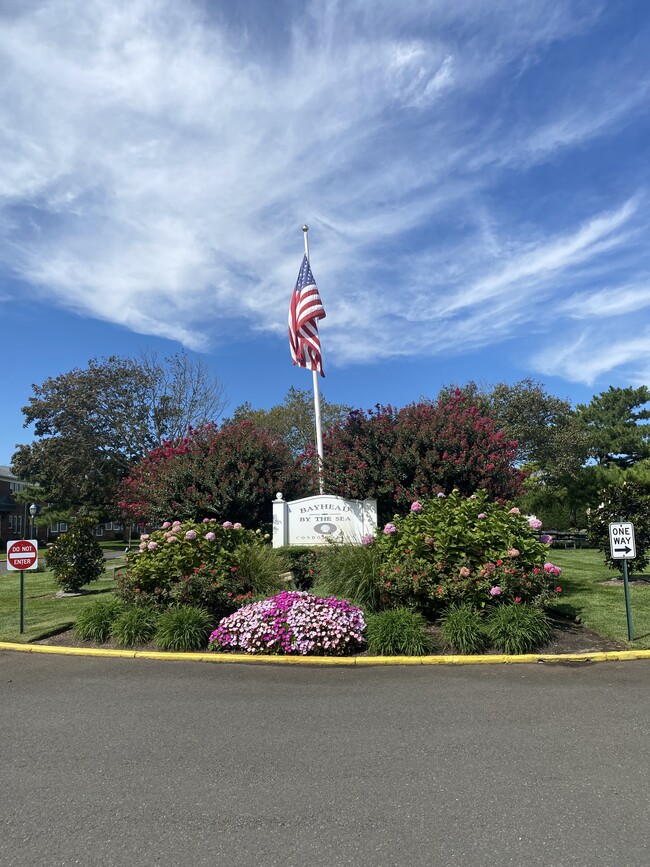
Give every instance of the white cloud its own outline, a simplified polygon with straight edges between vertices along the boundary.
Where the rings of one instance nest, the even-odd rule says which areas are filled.
[[[529,170],[618,126],[636,110],[645,91],[644,81],[614,75],[587,104],[581,89],[565,94],[557,110],[516,111],[525,94],[507,98],[543,60],[549,46],[589,32],[603,10],[598,3],[464,0],[445,5],[386,0],[312,3],[287,20],[263,19],[278,30],[267,35],[257,21],[229,19],[228,5],[210,18],[208,7],[150,0],[63,0],[55,4],[35,2],[4,20],[0,33],[0,64],[6,72],[0,84],[0,268],[31,285],[53,303],[151,335],[167,336],[197,350],[227,339],[233,322],[284,335],[285,311],[301,253],[303,221],[312,226],[314,269],[329,313],[323,328],[338,363],[363,361],[367,357],[445,353],[500,342],[528,323],[541,328],[560,315],[591,317],[600,300],[583,285],[589,271],[615,290],[620,280],[608,272],[617,257],[629,255],[628,270],[647,270],[635,243],[646,216],[644,200],[629,189],[526,222],[500,202],[498,190],[511,172]],[[631,309],[645,309],[634,273],[625,277],[623,292]]]
[[[571,381],[585,384],[590,386],[605,374],[621,369],[628,381],[647,381],[634,376],[630,369],[642,369],[646,374],[650,369],[650,328],[619,330],[610,327],[592,328],[583,329],[571,339],[556,343],[539,353],[535,360],[538,369],[545,375],[560,376]]]

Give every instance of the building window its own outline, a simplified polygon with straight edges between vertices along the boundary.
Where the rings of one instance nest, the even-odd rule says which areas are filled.
[[[66,532],[68,530],[68,526],[67,522],[59,522],[50,526],[50,532],[53,534],[57,534]]]
[[[95,527],[95,536],[98,537],[102,537],[104,534],[104,530],[103,526],[99,525]]]

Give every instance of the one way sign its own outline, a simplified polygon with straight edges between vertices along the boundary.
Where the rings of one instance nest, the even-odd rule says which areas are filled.
[[[634,559],[636,555],[635,545],[634,528],[632,523],[625,522],[609,523],[609,532],[611,556],[614,559]]]

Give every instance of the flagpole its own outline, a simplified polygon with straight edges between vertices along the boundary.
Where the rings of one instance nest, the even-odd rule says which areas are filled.
[[[324,457],[322,436],[320,394],[319,395],[318,370],[312,370],[314,399],[316,438],[318,461],[318,476],[319,494],[324,494],[323,475],[323,461]],[[310,261],[308,235],[309,227],[303,224],[305,255],[308,262]]]

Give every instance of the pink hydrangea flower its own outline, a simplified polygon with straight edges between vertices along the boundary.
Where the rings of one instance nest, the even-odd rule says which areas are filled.
[[[222,525],[223,528],[228,529],[233,528],[233,523],[229,521],[225,521]]]
[[[142,541],[146,541],[150,538],[149,534],[141,534],[140,536],[140,540]]]
[[[140,542],[139,546],[139,550],[142,551],[146,550],[147,546],[147,543],[143,541],[144,542]]]
[[[387,523],[383,529],[383,533],[387,535],[393,534],[397,532],[397,529],[394,524],[390,523]]]
[[[540,537],[540,541],[545,544],[549,544],[553,541],[553,537],[547,534],[542,534]]]
[[[437,495],[438,498],[445,498],[446,496],[443,492],[439,492]]]
[[[361,541],[362,545],[367,546],[373,543],[374,539],[374,535],[372,534],[367,534],[363,536]]]
[[[521,514],[520,510],[516,507],[514,507],[509,510],[510,515],[511,514],[521,515],[519,514]]]
[[[169,521],[165,521],[162,525],[163,530],[164,529],[167,529],[171,527],[171,523]]]
[[[167,542],[171,544],[178,541],[178,539],[175,535],[171,534],[167,536]]]
[[[519,556],[520,552],[519,550],[513,547],[513,548],[508,549],[508,555],[512,558]]]
[[[239,522],[235,522],[233,525],[233,529],[240,530],[238,529],[242,529],[242,524]]]
[[[417,513],[421,512],[423,508],[422,504],[418,501],[414,501],[411,505],[409,510],[413,513]]]
[[[479,519],[484,519],[488,516],[484,513],[479,513],[477,517]]]
[[[206,517],[202,521],[202,523],[209,523],[210,519]]]
[[[195,530],[190,530],[185,533],[185,539],[188,540],[194,540],[197,538],[197,534]]]
[[[500,586],[496,585],[498,586],[493,586],[489,591],[491,596],[494,597],[501,595],[501,590]]]
[[[469,577],[470,573],[470,569],[468,567],[464,566],[462,568],[461,566],[459,573],[461,578],[465,578]]]
[[[150,550],[156,550],[158,547],[158,543],[154,541],[150,541],[146,547]]]
[[[215,533],[211,532],[209,532],[205,535],[205,539],[210,542],[215,541],[216,537]]]
[[[541,529],[543,522],[534,515],[528,518],[528,523],[531,529],[536,530]]]

